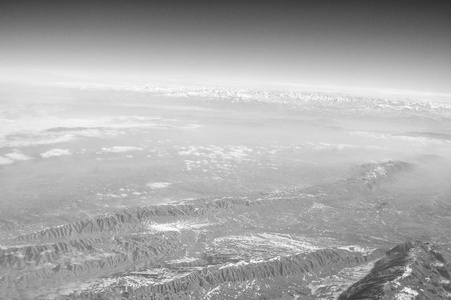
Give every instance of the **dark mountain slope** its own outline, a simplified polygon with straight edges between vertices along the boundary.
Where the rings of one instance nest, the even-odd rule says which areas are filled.
[[[451,299],[451,293],[450,276],[451,266],[449,263],[451,257],[451,253],[435,245],[429,243],[415,242],[407,242],[396,247],[386,252],[386,256],[375,263],[373,268],[368,275],[350,287],[343,293],[339,296],[338,300],[379,299]]]

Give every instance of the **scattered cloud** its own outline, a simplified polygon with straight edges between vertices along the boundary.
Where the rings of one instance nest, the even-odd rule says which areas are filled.
[[[0,156],[0,165],[6,165],[14,163],[14,160]]]
[[[114,146],[109,148],[105,147],[101,148],[101,151],[105,153],[123,153],[133,151],[142,151],[143,149],[142,147],[126,146]]]
[[[5,157],[12,160],[17,161],[24,161],[32,159],[32,158],[24,154],[20,151],[19,150],[15,150],[15,151],[10,153],[4,154]]]
[[[58,157],[61,156],[70,155],[72,154],[70,150],[66,149],[52,149],[50,150],[40,154],[42,158]]]
[[[151,182],[147,184],[147,187],[149,187],[153,189],[159,189],[168,187],[172,184],[171,183],[165,182]]]
[[[7,165],[12,164],[17,161],[24,161],[32,159],[32,157],[30,157],[24,154],[21,151],[17,150],[12,151],[14,152],[7,153],[0,156],[0,165]]]

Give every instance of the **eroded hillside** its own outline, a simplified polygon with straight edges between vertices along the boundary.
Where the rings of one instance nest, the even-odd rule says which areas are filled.
[[[445,289],[446,272],[437,265],[445,262],[435,248],[426,244],[410,244],[390,250],[384,259],[384,250],[410,237],[443,243],[449,240],[444,228],[449,228],[451,209],[438,200],[433,203],[409,202],[408,198],[390,191],[390,187],[399,183],[402,177],[414,177],[418,165],[400,161],[388,161],[383,163],[359,165],[347,178],[309,187],[243,197],[228,197],[193,200],[170,204],[133,207],[66,224],[3,239],[0,254],[2,299],[189,299],[332,299],[347,289],[340,299],[356,299],[359,294],[389,295],[397,286],[381,288],[381,284],[402,278],[406,268],[411,268],[416,279],[429,276],[432,282],[440,281]],[[420,270],[410,266],[415,255],[420,259],[435,256],[441,263],[426,262],[433,267],[424,267]],[[427,218],[437,210],[442,212],[435,219]],[[390,274],[379,279],[379,269]],[[443,279],[438,280],[434,267]]]

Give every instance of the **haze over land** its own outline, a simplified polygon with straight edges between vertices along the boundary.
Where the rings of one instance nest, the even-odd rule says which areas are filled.
[[[0,214],[3,276],[2,297],[76,299],[133,297],[143,293],[152,299],[166,294],[172,297],[218,299],[236,296],[241,299],[293,297],[303,295],[309,299],[335,297],[370,271],[374,260],[382,257],[381,249],[412,239],[432,242],[446,249],[449,244],[451,125],[450,103],[356,96],[337,93],[166,85],[130,86],[46,85],[2,88],[0,156],[1,199]],[[303,264],[316,264],[319,258],[321,267],[313,267],[307,278],[303,274]],[[280,260],[287,272],[270,273],[274,262]],[[209,279],[196,272],[212,272],[215,279]],[[401,284],[417,291],[421,287]],[[196,288],[197,280],[208,280]]]

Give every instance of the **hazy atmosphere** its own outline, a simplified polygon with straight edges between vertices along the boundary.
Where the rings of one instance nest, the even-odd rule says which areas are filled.
[[[163,79],[221,83],[276,83],[315,86],[335,86],[398,89],[450,93],[451,43],[451,4],[446,1],[359,1],[186,1],[31,1],[2,1],[0,12],[1,56],[0,60],[1,78],[34,81],[48,80],[53,81],[72,80],[93,82],[142,81],[150,79]]]
[[[451,83],[451,2],[425,1],[76,1],[1,1],[0,6],[0,299],[168,299],[282,299],[384,299],[449,299],[451,295]]]

